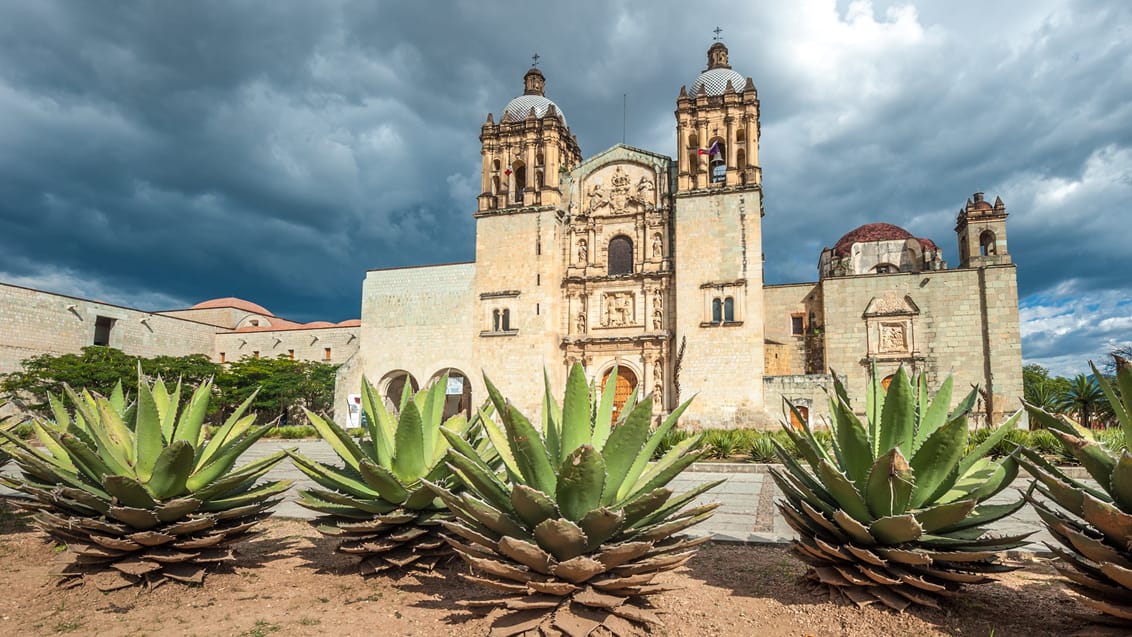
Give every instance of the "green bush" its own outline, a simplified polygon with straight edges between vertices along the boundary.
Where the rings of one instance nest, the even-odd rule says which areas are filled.
[[[1098,431],[1094,433],[1096,439],[1112,452],[1119,453],[1125,447],[1124,442],[1124,434],[1122,429],[1118,428],[1112,428]]]
[[[773,444],[773,438],[771,434],[766,432],[758,432],[754,437],[749,449],[752,462],[761,463],[776,463],[777,461]]]
[[[761,433],[756,430],[750,429],[733,429],[729,430],[713,429],[704,432],[704,447],[708,450],[707,457],[713,459],[724,460],[748,451],[756,438]]]
[[[293,439],[318,438],[317,430],[313,426],[305,425],[296,425],[292,426],[278,426],[271,429],[265,437],[283,439]]]

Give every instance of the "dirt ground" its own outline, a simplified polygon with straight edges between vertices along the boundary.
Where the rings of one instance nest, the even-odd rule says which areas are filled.
[[[363,578],[352,570],[352,560],[332,553],[332,545],[303,521],[268,521],[265,534],[243,545],[235,567],[209,575],[203,588],[168,584],[148,593],[134,590],[103,593],[90,586],[64,590],[54,586],[50,574],[57,549],[19,519],[7,516],[0,528],[0,630],[9,635],[189,636],[402,635],[459,637],[486,634],[492,619],[467,615],[453,602],[487,594],[457,576],[465,568],[457,561],[436,572],[437,577]],[[682,589],[652,598],[667,624],[654,634],[673,636],[754,635],[815,636],[966,635],[990,637],[1071,635],[1088,626],[1070,614],[1077,609],[1045,560],[1028,561],[1023,570],[1004,576],[999,583],[970,587],[942,610],[914,610],[899,615],[873,608],[863,609],[828,602],[799,581],[804,568],[784,547],[723,544],[707,544],[689,565],[665,578]]]

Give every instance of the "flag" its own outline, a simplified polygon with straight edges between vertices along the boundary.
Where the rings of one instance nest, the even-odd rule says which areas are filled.
[[[698,155],[704,155],[708,154],[708,150],[701,148],[700,147],[697,151]]]
[[[512,174],[512,170],[509,168],[505,170],[505,176],[509,176]]]
[[[721,157],[721,151],[719,147],[719,143],[718,140],[712,143],[708,151],[709,156],[714,159],[714,158]]]

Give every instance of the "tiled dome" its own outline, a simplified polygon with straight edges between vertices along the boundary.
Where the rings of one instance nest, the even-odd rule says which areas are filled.
[[[554,106],[564,126],[566,126],[566,117],[554,102],[541,95],[521,95],[511,100],[503,110],[503,120],[520,121],[525,119],[533,107],[536,117],[540,119],[544,117],[548,111],[550,106]]]
[[[733,90],[737,92],[743,91],[747,80],[739,73],[729,68],[719,68],[709,69],[700,74],[691,85],[690,95],[694,97],[702,85],[706,94],[710,96],[723,94],[728,81],[731,82]]]
[[[233,297],[225,297],[204,301],[193,306],[189,309],[200,309],[233,308],[238,309],[252,313],[268,316],[274,316],[272,312],[257,304],[246,300]]]
[[[848,254],[853,244],[914,238],[912,234],[898,226],[886,223],[869,223],[861,226],[851,231],[840,238],[833,249],[836,254]]]

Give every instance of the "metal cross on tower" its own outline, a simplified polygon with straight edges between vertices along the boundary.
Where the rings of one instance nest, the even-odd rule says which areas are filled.
[[[718,26],[712,31],[715,35],[713,39],[715,41],[721,41],[722,39],[720,34],[721,34],[723,30]]]
[[[541,57],[536,52],[532,57],[532,68],[537,67],[538,65],[538,61]]]

